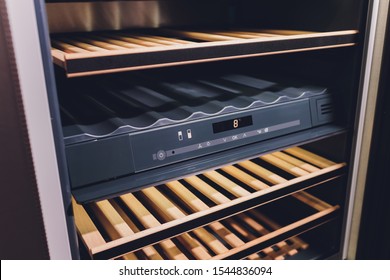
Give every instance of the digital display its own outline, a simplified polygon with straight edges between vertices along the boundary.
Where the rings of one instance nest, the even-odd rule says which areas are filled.
[[[252,116],[244,116],[246,117],[241,117],[216,123],[213,123],[213,132],[215,133],[219,133],[240,128],[249,126],[253,125]]]

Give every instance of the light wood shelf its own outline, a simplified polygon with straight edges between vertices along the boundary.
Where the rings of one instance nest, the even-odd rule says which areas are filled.
[[[64,69],[68,77],[73,77],[117,72],[168,66],[251,57],[312,50],[352,46],[356,44],[358,31],[354,30],[346,30],[330,32],[314,32],[290,30],[252,29],[217,30],[153,30],[144,34],[123,31],[117,32],[52,35],[52,55],[54,63]]]
[[[148,187],[134,193],[125,194],[113,199],[79,205],[73,201],[77,227],[80,237],[90,254],[91,258],[170,259],[234,259],[238,258],[261,259],[281,259],[295,254],[309,246],[306,242],[294,236],[311,228],[316,227],[333,219],[340,206],[330,204],[308,193],[306,189],[337,178],[342,174],[345,164],[334,162],[300,148],[291,148],[285,151],[277,152],[251,160],[244,161],[234,165],[173,181],[157,187]],[[289,197],[311,209],[306,216],[286,225],[280,225],[270,217],[261,212],[261,206],[284,197]],[[260,158],[273,166],[272,170],[263,167]],[[283,177],[285,171],[295,177],[288,180]]]

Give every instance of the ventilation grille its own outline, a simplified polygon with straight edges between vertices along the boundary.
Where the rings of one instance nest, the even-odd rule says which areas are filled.
[[[320,98],[314,101],[315,102],[313,108],[316,112],[312,111],[313,120],[313,124],[314,126],[318,125],[322,125],[333,121],[336,112],[335,105],[335,104],[330,96],[324,98]]]
[[[319,114],[320,116],[325,115],[329,115],[333,114],[334,110],[334,105],[331,101],[326,103],[320,104],[319,109]],[[328,99],[327,101],[329,101]]]

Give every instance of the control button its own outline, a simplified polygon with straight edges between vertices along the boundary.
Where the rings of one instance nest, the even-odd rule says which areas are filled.
[[[192,139],[192,133],[191,129],[187,129],[187,135],[188,139]]]
[[[264,131],[266,133],[270,132],[269,131],[269,128],[265,128]]]
[[[166,157],[166,152],[162,150],[161,150],[157,152],[157,159],[161,161],[165,159]]]
[[[247,136],[247,134],[245,133],[243,133],[242,138],[246,138]]]
[[[178,137],[179,141],[182,141],[183,139],[183,135],[182,131],[178,131]]]
[[[198,144],[198,149],[202,149],[203,148],[202,144]]]
[[[211,146],[211,142],[208,141],[206,144],[207,146]]]

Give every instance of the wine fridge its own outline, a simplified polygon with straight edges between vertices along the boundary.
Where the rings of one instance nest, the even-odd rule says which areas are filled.
[[[381,61],[384,24],[388,9],[388,1],[349,0],[345,1],[226,0],[208,1],[83,1],[38,0],[25,2],[24,10],[11,1],[2,1],[2,16],[15,52],[11,55],[19,72],[19,88],[23,102],[38,196],[38,206],[42,211],[42,230],[47,242],[43,249],[50,258],[150,260],[207,260],[336,259],[355,258],[362,200],[367,166],[365,162],[370,144],[376,96],[377,68]]]

